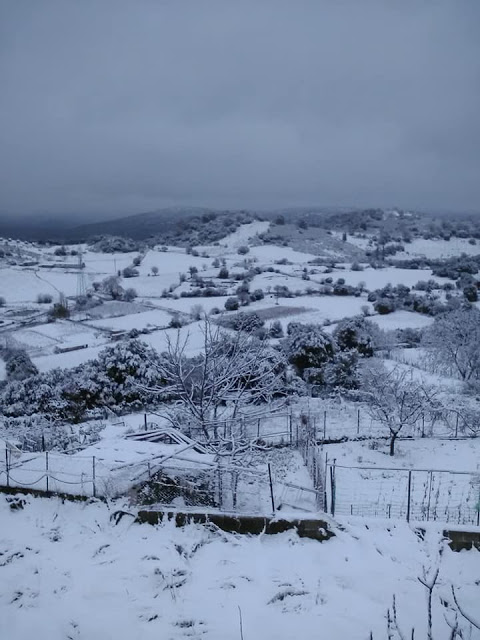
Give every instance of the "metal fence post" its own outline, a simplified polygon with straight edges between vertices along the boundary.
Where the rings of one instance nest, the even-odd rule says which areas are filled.
[[[46,451],[45,454],[46,474],[46,491],[49,492],[49,464],[48,451]]]
[[[408,475],[408,479],[407,500],[407,513],[406,518],[407,522],[410,522],[411,506],[411,492],[412,476],[412,472],[413,471],[409,470]]]
[[[330,467],[330,473],[331,495],[331,516],[335,516],[336,487],[335,468],[335,458],[332,465],[331,463]]]
[[[324,484],[323,488],[324,498],[323,496],[324,504],[324,511],[327,512],[328,510],[328,503],[327,488],[327,484],[328,462],[328,454],[329,453],[325,452],[325,461],[324,476],[323,480]]]
[[[272,511],[274,515],[275,513],[275,506],[273,488],[272,477],[271,470],[271,466],[269,462],[268,464],[268,471],[269,477],[270,491],[271,499]]]
[[[326,426],[327,412],[328,411],[324,410],[323,423],[323,439],[325,442],[326,438]]]
[[[477,519],[476,523],[477,527],[480,526],[480,488],[479,490],[478,502],[477,507]]]
[[[431,500],[432,487],[433,479],[433,471],[429,470],[428,487],[428,491],[427,512],[427,521],[429,521],[430,512]]]
[[[358,409],[357,412],[357,435],[359,435],[360,431],[360,409]]]
[[[92,458],[92,477],[93,493],[93,497],[96,497],[96,460],[94,455]]]
[[[10,485],[9,468],[9,464],[8,449],[6,445],[5,449],[5,453],[6,473],[6,486],[9,487]]]

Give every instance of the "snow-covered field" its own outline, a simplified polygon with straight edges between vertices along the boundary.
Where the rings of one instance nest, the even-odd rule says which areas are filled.
[[[178,529],[170,522],[157,526],[135,524],[128,514],[116,525],[111,513],[122,507],[130,511],[129,505],[93,503],[79,504],[23,496],[23,509],[11,510],[7,497],[0,497],[0,565],[2,588],[0,595],[0,628],[2,637],[23,640],[41,636],[50,640],[136,638],[144,640],[202,638],[214,640],[236,640],[263,637],[267,640],[316,639],[320,637],[357,640],[386,637],[386,612],[396,595],[398,623],[407,635],[414,626],[418,638],[426,637],[426,592],[418,580],[424,568],[433,572],[439,561],[440,573],[433,600],[434,640],[446,640],[449,636],[439,595],[451,601],[450,584],[457,585],[457,597],[467,611],[478,617],[478,577],[480,573],[480,554],[476,551],[454,553],[441,542],[441,529],[429,528],[424,541],[404,523],[386,525],[376,521],[355,525],[344,523],[343,531],[333,525],[336,536],[323,543],[298,537],[293,531],[275,535],[241,536],[221,532],[214,527],[191,524]],[[437,553],[441,544],[444,550],[440,562]],[[478,631],[470,639],[478,639]]]
[[[248,468],[222,469],[231,475],[232,497],[225,510],[270,515],[272,494],[278,515],[318,515],[318,497],[325,490],[329,510],[333,506],[343,528],[332,523],[336,536],[325,544],[299,538],[295,532],[253,537],[222,533],[213,526],[138,525],[127,514],[117,526],[110,516],[119,507],[134,514],[136,506],[112,499],[129,493],[158,468],[219,471],[212,455],[181,450],[183,445],[126,440],[127,433],[143,429],[143,413],[121,417],[122,424],[109,422],[97,442],[69,455],[56,452],[10,453],[9,484],[90,496],[94,493],[107,497],[108,503],[62,504],[59,500],[24,497],[23,509],[11,510],[8,497],[0,496],[0,573],[0,638],[27,640],[38,636],[64,640],[139,638],[285,639],[318,637],[366,640],[372,630],[375,640],[387,637],[385,614],[396,594],[398,619],[406,638],[415,625],[417,638],[426,637],[425,589],[416,578],[437,565],[444,523],[464,523],[476,528],[480,506],[480,448],[478,439],[442,440],[439,436],[453,435],[448,425],[436,424],[435,438],[397,441],[395,456],[390,458],[384,425],[373,421],[362,403],[335,398],[295,400],[286,413],[243,421],[248,436],[289,442],[301,427],[301,414],[308,415],[320,440],[362,437],[366,440],[324,445],[319,464],[327,484],[318,495],[299,451],[288,447],[268,450]],[[203,323],[189,316],[194,306],[208,313],[215,307],[224,312],[224,304],[242,281],[217,279],[220,257],[233,275],[253,267],[272,268],[253,277],[249,290],[263,289],[265,296],[240,310],[262,312],[267,326],[278,317],[284,329],[292,321],[331,326],[343,318],[374,311],[366,297],[302,295],[277,299],[273,292],[277,285],[304,292],[327,277],[369,290],[432,279],[431,271],[388,268],[353,271],[347,262],[330,270],[308,264],[316,256],[286,247],[256,245],[258,234],[267,231],[269,222],[252,222],[211,247],[197,247],[198,257],[176,247],[150,249],[142,257],[138,277],[119,280],[123,288],[132,287],[139,294],[135,302],[108,301],[73,315],[72,321],[45,322],[49,304],[36,304],[37,294],[76,296],[79,283],[78,270],[3,264],[0,273],[0,294],[7,302],[0,312],[0,345],[24,347],[40,371],[75,367],[95,357],[110,341],[111,331],[150,330],[139,338],[161,352],[178,339],[187,341],[186,356],[198,355],[204,344]],[[448,630],[438,596],[449,597],[453,582],[466,609],[478,616],[480,554],[476,551],[455,554],[445,547],[434,603],[434,640],[448,640]],[[429,372],[422,349],[396,349],[385,363],[389,370],[398,365],[410,371],[412,380],[424,380],[451,393],[461,391],[461,382]],[[87,287],[131,265],[138,254],[100,254],[79,245],[86,266],[84,272]],[[414,240],[398,258],[420,255],[431,257],[478,253],[476,245],[455,238],[449,242]],[[400,310],[386,316],[370,315],[381,329],[423,328],[434,322],[431,317]],[[21,251],[44,264],[76,264],[76,256],[57,257],[53,248],[38,248],[24,244]],[[220,297],[179,297],[197,287],[189,268],[229,293]],[[410,492],[410,518],[427,527],[424,540],[405,523]],[[178,331],[167,326],[176,311],[187,324]],[[7,482],[4,457],[0,461],[0,485]],[[154,423],[167,426],[165,415],[148,416]],[[300,278],[304,268],[317,270],[308,281]],[[369,239],[349,238],[353,245],[365,247]],[[237,254],[241,245],[251,246],[246,256]],[[65,354],[58,349],[89,345]],[[6,375],[0,358],[0,381]],[[438,526],[423,521],[438,518]],[[422,425],[411,432],[419,437]],[[172,297],[161,297],[170,288]]]

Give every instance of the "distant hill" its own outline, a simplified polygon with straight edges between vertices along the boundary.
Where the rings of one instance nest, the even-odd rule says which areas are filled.
[[[172,207],[154,211],[131,215],[110,220],[81,225],[69,230],[69,236],[75,240],[85,240],[94,236],[107,235],[113,235],[127,237],[137,240],[143,240],[173,230],[181,223],[193,218],[201,218],[207,216],[213,212],[217,214],[222,212],[215,212],[211,209],[199,207]]]
[[[240,211],[216,210],[197,207],[173,207],[112,220],[79,226],[68,231],[69,239],[75,241],[83,241],[107,235],[126,237],[139,241],[154,239],[157,243],[187,245],[209,244],[216,241],[236,230],[240,224],[248,223],[257,218],[256,214],[244,210]]]

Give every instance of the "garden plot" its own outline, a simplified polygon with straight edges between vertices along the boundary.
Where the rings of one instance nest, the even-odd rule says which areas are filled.
[[[366,289],[371,291],[382,288],[389,284],[393,286],[402,284],[409,287],[412,287],[422,280],[427,281],[431,279],[442,285],[447,282],[451,282],[450,279],[433,276],[430,269],[401,269],[393,267],[388,267],[380,269],[375,269],[368,267],[361,271],[342,270],[336,269],[329,273],[324,275],[332,278],[334,282],[339,278],[343,278],[348,285],[357,286],[363,282]],[[320,277],[317,275],[312,278],[312,287],[314,282],[319,281]]]
[[[216,308],[224,312],[224,305],[229,296],[219,296],[217,297],[182,297],[177,299],[169,298],[162,299],[154,303],[160,308],[167,309],[177,312],[188,314],[192,312],[192,307],[201,307],[203,313],[209,314],[211,310]]]
[[[160,353],[167,350],[169,341],[175,344],[178,338],[183,345],[183,341],[187,341],[185,355],[191,357],[199,354],[204,347],[204,324],[201,320],[190,324],[179,329],[169,329],[158,331],[148,335],[142,336],[142,341],[156,350]]]
[[[10,486],[31,487],[36,489],[80,495],[114,497],[126,494],[133,486],[148,479],[150,473],[161,467],[161,460],[170,456],[174,457],[185,449],[185,445],[167,445],[121,439],[108,442],[108,446],[103,440],[78,454],[64,455],[57,453],[23,453],[17,457],[12,456],[9,463],[8,481]],[[190,450],[183,454],[181,464],[184,469],[193,469],[214,463],[210,454],[198,454]],[[5,463],[4,459],[0,466],[0,484],[6,485],[7,481]]]
[[[24,348],[32,355],[39,355],[48,351],[52,351],[56,348],[66,348],[84,345],[88,345],[92,346],[101,343],[95,332],[90,328],[74,323],[64,322],[59,321],[55,323],[49,323],[29,328],[23,328],[18,330],[11,334],[10,340],[19,347]]]
[[[457,257],[464,253],[468,255],[476,255],[480,254],[480,245],[476,244],[471,244],[467,238],[460,238],[452,237],[449,241],[441,239],[429,239],[419,238],[413,239],[411,243],[404,243],[405,251],[396,254],[392,259],[403,259],[419,257],[423,257],[430,259]]]
[[[373,315],[369,319],[377,324],[380,329],[387,331],[399,329],[405,329],[409,328],[416,329],[422,329],[431,325],[435,321],[432,317],[413,312],[402,310],[397,310],[397,311],[384,315]]]
[[[472,474],[448,472],[442,470],[422,471],[389,470],[360,468],[345,468],[335,465],[335,514],[342,515],[404,519],[408,518],[412,521],[425,521],[434,520],[463,525],[479,525],[480,485],[480,474]],[[327,479],[327,497],[331,489],[331,482]]]
[[[137,268],[142,276],[146,276],[151,273],[152,267],[157,267],[159,271],[159,276],[153,276],[156,278],[162,276],[169,276],[174,278],[172,284],[178,283],[178,278],[180,273],[188,274],[188,270],[190,266],[195,266],[200,273],[206,265],[208,269],[211,265],[211,259],[191,255],[186,253],[185,249],[169,249],[166,253],[158,250],[151,250],[147,252],[143,258],[141,263]]]
[[[89,250],[83,254],[82,258],[85,265],[85,272],[97,280],[101,280],[108,276],[117,275],[118,271],[132,265],[134,259],[138,254],[138,252],[120,253],[99,253]]]
[[[436,519],[460,523],[477,523],[480,500],[480,443],[479,439],[457,440],[441,440],[426,438],[414,440],[401,440],[397,444],[395,457],[389,456],[387,442],[374,445],[363,442],[350,442],[328,445],[324,449],[329,461],[335,460],[336,494],[336,510],[337,514],[403,518],[407,516],[409,470],[414,469],[410,479],[411,500],[410,515],[413,520]]]
[[[39,294],[51,294],[55,300],[62,293],[67,296],[76,294],[77,280],[77,272],[55,272],[52,270],[40,270],[34,271],[30,269],[15,267],[9,267],[1,270],[0,275],[0,295],[5,298],[8,305],[23,305],[35,302]]]
[[[299,312],[297,316],[289,316],[285,319],[280,312],[278,318],[285,330],[288,322],[295,322],[321,324],[337,321],[344,318],[362,314],[362,307],[367,307],[372,311],[373,307],[365,298],[348,296],[300,296],[293,298],[279,298],[279,307],[299,307]],[[258,309],[275,309],[271,299],[265,297],[265,299],[251,303],[247,310],[254,311]]]
[[[307,266],[309,261],[314,260],[316,256],[313,254],[296,251],[290,247],[281,247],[272,245],[251,246],[248,256],[257,258],[259,266],[268,266],[273,265],[276,261],[285,259],[297,267],[302,267]]]
[[[285,286],[292,291],[298,291],[304,292],[308,289],[313,287],[309,281],[303,280],[297,272],[297,275],[281,273],[264,272],[255,276],[250,284],[250,290],[261,289],[268,293],[274,290],[277,285],[281,287]],[[282,272],[285,267],[281,266]]]
[[[83,317],[86,313],[90,319],[101,319],[117,317],[144,312],[150,308],[146,306],[135,302],[115,301],[113,300],[105,302],[86,311],[81,313]]]
[[[157,309],[122,316],[90,321],[89,325],[100,329],[115,330],[115,331],[122,330],[128,331],[134,329],[140,330],[147,329],[153,329],[164,328],[168,326],[172,317],[168,312]]]
[[[97,358],[100,351],[105,348],[105,345],[101,346],[96,346],[64,353],[62,353],[47,355],[33,356],[32,361],[41,373],[50,371],[52,369],[57,368],[70,369],[81,365],[90,360]]]

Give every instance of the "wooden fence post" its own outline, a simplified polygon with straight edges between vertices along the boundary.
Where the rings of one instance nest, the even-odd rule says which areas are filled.
[[[326,438],[326,426],[327,412],[328,411],[324,410],[323,423],[323,439],[325,442]]]
[[[48,451],[45,452],[46,478],[46,488],[47,494],[49,491],[49,464]]]

